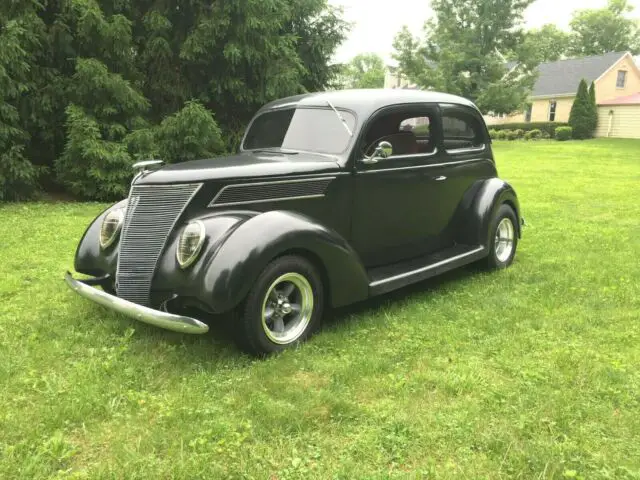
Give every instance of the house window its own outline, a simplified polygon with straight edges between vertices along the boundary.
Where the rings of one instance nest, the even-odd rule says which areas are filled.
[[[549,120],[550,122],[554,122],[555,121],[556,113],[557,102],[555,101],[550,101],[549,108]]]
[[[532,113],[532,104],[528,104],[526,105],[525,116],[525,122],[529,123],[530,121],[531,123]]]
[[[616,87],[621,89],[626,87],[626,80],[627,72],[622,70],[618,71]]]

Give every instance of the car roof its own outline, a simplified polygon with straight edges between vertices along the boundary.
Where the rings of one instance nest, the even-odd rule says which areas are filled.
[[[423,103],[443,103],[467,106],[477,109],[473,102],[465,98],[444,93],[430,91],[407,89],[351,89],[349,90],[341,90],[309,93],[283,98],[269,103],[260,109],[260,112],[267,110],[290,107],[327,107],[327,101],[336,107],[354,111],[358,116],[366,118],[379,109],[388,106],[400,104]]]

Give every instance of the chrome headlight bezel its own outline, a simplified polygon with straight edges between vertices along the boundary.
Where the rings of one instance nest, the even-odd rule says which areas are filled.
[[[125,207],[121,207],[113,209],[106,214],[103,219],[100,227],[99,238],[100,247],[104,250],[107,249],[114,244],[119,237],[124,222],[125,214]],[[106,225],[108,221],[112,221],[115,220],[115,228],[109,236],[104,235]]]
[[[198,219],[190,222],[185,226],[180,234],[176,248],[176,259],[179,265],[183,269],[185,269],[192,265],[198,258],[200,254],[206,238],[206,231],[204,223]],[[188,255],[184,255],[183,248],[186,234],[192,235],[196,232],[189,230],[197,227],[197,233],[198,240],[192,250]]]

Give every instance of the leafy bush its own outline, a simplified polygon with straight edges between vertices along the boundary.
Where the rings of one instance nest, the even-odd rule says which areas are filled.
[[[494,129],[490,129],[489,132],[490,138],[493,140],[497,139],[497,135],[498,131]]]
[[[517,139],[518,138],[517,135],[516,131],[510,130],[505,130],[504,132],[505,138],[506,140],[513,141]]]
[[[495,134],[496,136],[494,137],[498,140],[506,140],[506,134],[507,130],[497,130]]]
[[[525,134],[525,131],[522,129],[518,129],[514,130],[515,139],[523,139]]]
[[[567,123],[551,122],[531,122],[529,123],[513,123],[498,125],[492,125],[491,128],[498,131],[504,130],[521,129],[525,131],[525,132],[533,130],[541,130],[544,134],[545,132],[550,136],[546,138],[553,138],[555,134],[555,128],[569,125]]]
[[[573,131],[572,127],[558,127],[555,132],[555,138],[559,141],[566,141],[571,139],[572,137]]]
[[[527,140],[534,140],[541,139],[543,135],[542,131],[538,129],[535,129],[530,131],[526,132],[524,138]]]

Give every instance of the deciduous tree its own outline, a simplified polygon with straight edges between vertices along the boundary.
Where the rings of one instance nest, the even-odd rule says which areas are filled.
[[[395,53],[394,58],[398,61],[400,71],[422,87],[436,89],[463,96],[474,101],[484,113],[508,114],[522,107],[534,82],[534,70],[538,60],[524,49],[524,33],[522,29],[523,12],[534,0],[433,0],[432,6],[435,16],[425,24],[424,39],[414,38],[405,28],[397,35],[394,43]],[[506,56],[514,61],[512,69],[507,65]]]
[[[570,53],[575,56],[581,56],[598,55],[611,52],[621,52],[630,51],[635,54],[640,52],[640,32],[637,21],[629,17],[635,8],[626,0],[609,0],[606,8],[577,10],[574,14],[570,24],[571,30],[571,36]]]

